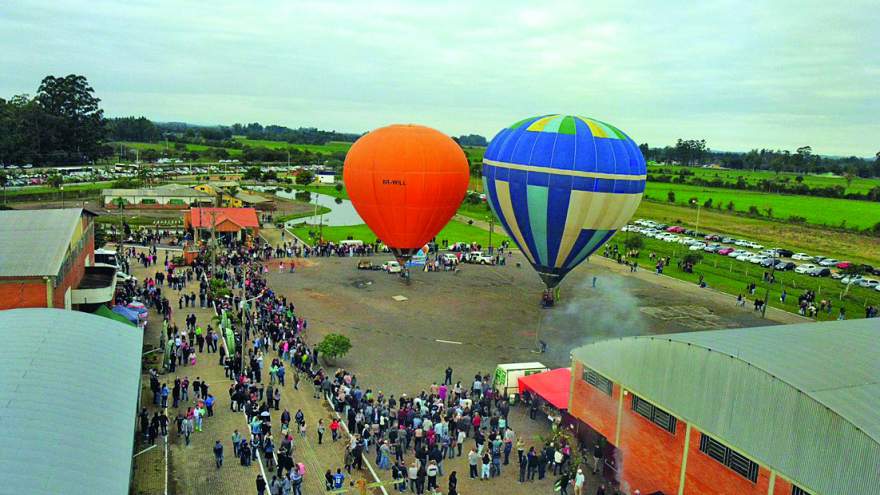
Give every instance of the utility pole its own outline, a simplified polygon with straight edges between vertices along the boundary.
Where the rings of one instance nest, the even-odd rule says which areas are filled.
[[[490,215],[488,218],[489,228],[490,226],[489,233],[489,244],[488,251],[489,255],[493,255],[493,251],[492,236],[494,228],[494,217]]]

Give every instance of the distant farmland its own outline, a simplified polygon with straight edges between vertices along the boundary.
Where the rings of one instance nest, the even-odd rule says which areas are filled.
[[[806,223],[839,227],[845,221],[845,226],[866,229],[880,222],[880,203],[874,202],[807,196],[773,194],[760,192],[665,183],[649,182],[645,191],[646,197],[660,201],[667,201],[669,191],[674,192],[676,204],[686,205],[690,198],[696,198],[701,206],[706,200],[711,199],[715,208],[720,203],[724,211],[730,201],[734,204],[734,210],[740,212],[749,212],[750,206],[755,206],[761,216],[768,216],[767,210],[772,208],[772,218],[787,219],[793,216],[806,218]]]
[[[756,184],[763,179],[770,180],[787,180],[792,183],[796,183],[796,178],[801,175],[803,184],[811,188],[844,187],[846,193],[866,193],[874,187],[880,186],[880,179],[875,178],[871,179],[854,177],[849,187],[844,177],[828,175],[814,175],[783,172],[777,175],[775,172],[766,170],[752,170],[718,169],[656,164],[652,162],[648,167],[648,174],[661,174],[665,171],[675,173],[684,170],[694,174],[693,176],[711,181],[717,178],[729,183],[736,183],[738,177],[742,177],[748,184]]]

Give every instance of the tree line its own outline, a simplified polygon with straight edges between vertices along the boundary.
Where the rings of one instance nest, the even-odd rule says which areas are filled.
[[[85,77],[71,74],[63,77],[47,76],[42,80],[34,97],[27,94],[16,95],[7,100],[0,97],[0,164],[30,164],[37,166],[49,164],[58,165],[86,163],[96,160],[112,151],[103,145],[107,129],[100,102]]]
[[[844,157],[833,157],[814,154],[811,146],[801,146],[793,152],[787,150],[753,149],[747,152],[732,152],[711,150],[703,139],[678,139],[674,146],[650,147],[646,142],[638,146],[647,160],[665,164],[676,164],[688,166],[701,166],[711,164],[716,164],[732,169],[773,171],[777,173],[788,172],[807,174],[833,173],[840,175],[858,177],[880,177],[880,150],[872,160],[854,156]]]

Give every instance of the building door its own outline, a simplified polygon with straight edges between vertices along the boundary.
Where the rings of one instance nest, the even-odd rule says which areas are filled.
[[[67,311],[72,309],[72,304],[71,299],[72,291],[70,287],[68,287],[65,293],[64,300],[64,307]]]

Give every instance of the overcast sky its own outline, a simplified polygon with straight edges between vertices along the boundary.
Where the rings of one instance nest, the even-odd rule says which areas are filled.
[[[582,114],[615,124],[638,141],[656,145],[671,144],[677,138],[705,138],[712,149],[737,150],[765,147],[793,149],[808,144],[821,154],[873,156],[880,148],[880,8],[877,0],[814,1],[668,0],[649,2],[610,1],[536,2],[501,1],[299,2],[290,0],[200,1],[13,0],[0,4],[0,96],[34,92],[43,75],[77,73],[88,77],[109,116],[144,115],[155,120],[215,124],[257,122],[361,132],[390,123],[413,122],[433,126],[449,134],[480,133],[490,138],[501,128],[528,116],[550,113]]]

